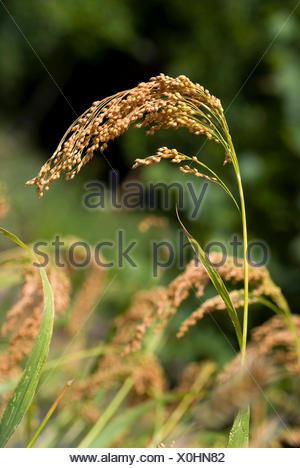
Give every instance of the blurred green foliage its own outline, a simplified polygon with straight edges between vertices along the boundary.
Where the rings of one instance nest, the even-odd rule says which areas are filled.
[[[179,272],[176,266],[157,279],[152,279],[149,241],[155,239],[175,240],[178,227],[174,210],[163,213],[158,209],[156,213],[168,217],[169,225],[164,229],[154,229],[143,235],[136,228],[146,213],[107,210],[87,211],[82,204],[85,183],[93,178],[108,182],[109,164],[98,154],[73,182],[56,182],[43,199],[38,201],[33,189],[24,187],[24,183],[36,174],[42,162],[49,157],[68,125],[95,100],[132,86],[161,72],[174,76],[183,74],[204,85],[223,102],[240,162],[245,189],[250,240],[261,239],[270,246],[269,267],[276,283],[281,285],[294,313],[299,311],[300,253],[299,213],[300,209],[299,171],[300,167],[300,105],[299,92],[300,70],[300,8],[294,10],[297,1],[257,0],[240,1],[154,0],[146,2],[135,0],[52,0],[48,2],[11,0],[6,7],[0,6],[0,97],[1,101],[0,122],[0,179],[6,182],[11,210],[1,223],[28,242],[43,239],[53,239],[55,234],[77,236],[93,243],[114,237],[116,229],[123,227],[128,239],[138,240],[137,258],[140,268],[111,272],[114,282],[107,292],[101,308],[108,321],[124,307],[136,291],[169,281]],[[166,164],[132,173],[130,169],[133,158],[151,154],[156,147],[164,145],[177,148],[188,154],[198,154],[231,185],[232,173],[230,166],[222,167],[222,155],[219,148],[183,131],[163,131],[153,137],[145,137],[143,131],[132,129],[118,141],[111,144],[105,154],[112,167],[120,171],[122,179],[135,178],[145,182],[187,180],[176,168]],[[208,317],[190,332],[190,340],[183,339],[179,347],[172,331],[162,356],[164,362],[173,363],[171,375],[178,362],[202,358],[211,358],[223,363],[234,354],[230,344],[233,334],[225,315],[221,314],[213,321]],[[240,233],[240,220],[232,204],[217,187],[210,187],[197,220],[188,219],[189,205],[182,215],[187,227],[203,245],[214,239],[229,242],[233,233]],[[249,320],[251,326],[261,323],[267,316],[255,307]],[[181,318],[198,303],[192,300],[183,307]],[[6,247],[5,241],[0,240],[0,246]],[[226,336],[220,334],[220,325]]]

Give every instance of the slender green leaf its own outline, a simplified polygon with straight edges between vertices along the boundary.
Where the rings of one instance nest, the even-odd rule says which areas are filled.
[[[222,298],[227,308],[228,313],[233,324],[235,329],[239,345],[241,348],[242,340],[242,334],[239,320],[237,314],[236,310],[232,302],[228,291],[221,277],[217,271],[212,265],[201,246],[199,244],[190,234],[185,227],[180,219],[177,208],[176,207],[177,216],[182,228],[183,229],[197,256],[203,265],[207,272],[210,278],[218,293]]]
[[[46,360],[48,353],[52,335],[54,315],[54,302],[52,290],[47,276],[45,270],[39,269],[42,281],[44,297],[44,307],[43,316],[39,332],[27,361],[23,374],[12,395],[6,407],[0,423],[0,447],[4,447],[18,426],[27,410],[34,396],[37,386],[39,382],[43,366]],[[19,239],[13,234],[0,227],[0,233],[7,237],[20,246],[28,251],[33,256],[31,250]]]
[[[249,438],[249,432],[250,412],[250,408],[248,405],[247,408],[241,409],[238,413],[235,419],[231,430],[229,436],[228,444],[228,448],[243,448],[248,446]]]

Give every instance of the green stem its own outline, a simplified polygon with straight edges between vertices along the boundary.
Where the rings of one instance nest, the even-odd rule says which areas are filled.
[[[245,363],[247,342],[248,322],[248,300],[249,292],[248,269],[247,248],[248,244],[247,235],[247,227],[245,203],[240,171],[238,161],[232,141],[226,123],[226,129],[229,145],[229,149],[237,181],[240,200],[243,240],[243,258],[244,262],[243,266],[244,272],[244,300],[243,319],[242,334],[241,357],[241,366],[244,367]],[[228,447],[244,447],[248,445],[249,435],[250,409],[249,405],[246,406],[248,407],[240,409],[236,417],[230,434]]]
[[[244,263],[243,267],[244,271],[244,300],[243,319],[242,336],[241,359],[242,366],[244,365],[246,354],[247,339],[248,323],[248,297],[249,293],[248,288],[248,271],[247,248],[248,244],[247,235],[247,228],[246,213],[244,196],[243,189],[240,172],[238,161],[232,141],[229,132],[227,134],[230,147],[230,151],[232,159],[234,169],[236,176],[240,200],[241,215],[242,221],[243,243],[243,257]]]
[[[133,385],[133,381],[130,377],[127,378],[122,386],[109,405],[106,409],[102,414],[96,423],[91,429],[88,433],[83,439],[77,448],[86,448],[91,447],[93,443],[101,431],[107,423],[113,416],[131,389]]]

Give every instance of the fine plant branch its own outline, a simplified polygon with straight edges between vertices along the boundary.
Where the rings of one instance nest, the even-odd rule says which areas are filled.
[[[184,160],[188,161],[193,162],[199,165],[209,172],[211,176],[210,177],[200,173],[193,170],[191,172],[196,174],[198,177],[202,177],[207,180],[216,184],[222,188],[233,201],[235,205],[239,212],[240,212],[240,208],[234,196],[228,187],[216,173],[209,167],[204,163],[194,156],[195,157],[190,157],[181,153],[179,153],[180,157]],[[190,172],[187,168],[186,171],[182,170],[182,172]]]
[[[40,424],[36,430],[29,443],[27,444],[26,448],[31,448],[41,432],[54,412],[60,402],[71,385],[72,385],[73,381],[68,381],[65,386],[56,399],[45,416]]]

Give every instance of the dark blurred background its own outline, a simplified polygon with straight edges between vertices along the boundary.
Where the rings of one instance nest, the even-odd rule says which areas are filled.
[[[116,228],[124,228],[129,239],[139,239],[139,246],[136,254],[140,267],[120,272],[108,295],[111,310],[116,311],[141,287],[150,287],[173,278],[179,271],[175,266],[158,279],[151,278],[151,255],[148,244],[151,239],[175,239],[178,225],[173,209],[164,214],[158,209],[156,214],[169,218],[168,228],[158,230],[154,228],[143,235],[136,227],[146,214],[141,212],[87,211],[82,206],[84,184],[91,179],[107,180],[110,167],[101,155],[97,155],[73,182],[55,182],[43,200],[38,200],[32,188],[25,188],[24,183],[36,174],[41,164],[50,156],[67,127],[93,101],[135,85],[161,72],[174,76],[185,74],[192,80],[201,83],[222,100],[240,162],[246,195],[250,240],[262,238],[270,247],[269,267],[274,279],[283,289],[294,312],[299,311],[300,253],[299,216],[300,99],[299,94],[300,72],[300,8],[295,0],[278,1],[158,0],[52,0],[44,3],[39,0],[10,1],[0,5],[0,151],[0,180],[6,182],[10,211],[0,223],[30,242],[40,239],[52,239],[54,234],[78,236],[91,242],[114,236]],[[184,176],[167,163],[133,173],[130,168],[134,158],[151,154],[160,145],[172,146],[189,154],[199,153],[201,158],[221,174],[232,188],[233,172],[229,165],[223,168],[221,151],[215,144],[203,144],[202,137],[194,137],[182,130],[175,132],[163,131],[153,137],[145,137],[143,131],[133,129],[108,148],[105,154],[111,165],[119,170],[123,180],[134,177],[144,181],[185,181]],[[240,220],[232,204],[217,187],[210,187],[197,220],[188,220],[188,206],[182,216],[192,233],[204,244],[212,240],[229,241],[234,232],[240,233]],[[213,335],[219,333],[213,322],[207,322],[208,332],[198,346],[199,356]],[[251,325],[260,323],[260,310],[253,312]],[[224,320],[223,328],[230,334],[230,325]]]

